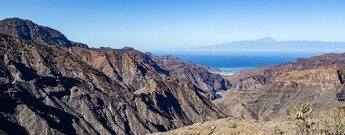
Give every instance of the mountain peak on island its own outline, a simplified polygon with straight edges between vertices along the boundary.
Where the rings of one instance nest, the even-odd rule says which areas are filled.
[[[277,41],[270,37],[262,37],[264,38],[260,38],[253,41],[260,42],[272,42]]]
[[[35,23],[30,20],[15,17],[13,18],[7,18],[3,20],[0,20],[0,32],[8,34],[12,36],[30,41],[33,41],[37,43],[49,45],[56,45],[64,47],[68,47],[67,48],[72,46],[72,42],[65,37],[62,33],[55,29],[44,26],[39,25]]]
[[[345,51],[345,42],[333,42],[317,41],[295,40],[282,41],[278,40],[278,41],[272,38],[268,37],[258,39],[254,40],[252,40],[232,41],[219,44],[203,46],[187,49],[183,50],[186,51],[196,52],[211,53],[217,53],[242,52],[312,52],[320,52],[325,53],[336,52],[340,53]]]

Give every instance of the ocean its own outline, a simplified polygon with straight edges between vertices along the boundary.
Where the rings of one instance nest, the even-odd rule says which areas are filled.
[[[223,54],[199,54],[177,53],[153,53],[160,56],[165,55],[172,55],[186,62],[191,62],[199,64],[207,67],[220,69],[222,72],[229,73],[234,73],[238,72],[242,70],[255,68],[265,66],[276,64],[279,64],[287,62],[294,62],[299,58],[307,58],[318,55],[323,54],[321,53],[277,53],[267,52],[263,52],[261,53],[245,53]]]

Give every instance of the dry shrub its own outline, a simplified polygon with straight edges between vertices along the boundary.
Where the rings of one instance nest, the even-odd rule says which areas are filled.
[[[320,117],[309,117],[307,116],[311,113],[304,113],[308,109],[312,110],[312,105],[308,105],[311,103],[307,103],[309,104],[295,105],[294,107],[290,112],[291,117],[292,115],[292,121],[295,125],[292,131],[291,130],[291,134],[308,135],[312,134],[313,135],[345,135],[345,107],[336,107],[326,112],[326,114]]]

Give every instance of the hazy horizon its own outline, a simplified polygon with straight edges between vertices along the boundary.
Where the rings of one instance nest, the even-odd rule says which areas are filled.
[[[209,1],[204,0],[198,1],[128,1],[105,1],[95,3],[91,1],[69,1],[65,0],[57,1],[49,1],[37,0],[33,1],[17,0],[12,1],[4,1],[2,5],[7,5],[0,9],[0,18],[3,19],[13,17],[17,17],[25,19],[30,19],[36,23],[54,28],[60,31],[64,34],[71,40],[85,43],[92,47],[104,47],[120,48],[128,46],[144,51],[163,51],[184,48],[218,44],[234,41],[253,40],[265,37],[271,37],[279,41],[293,41],[298,40],[338,42],[345,42],[345,39],[341,36],[345,35],[345,14],[345,1],[337,0],[328,1],[314,0],[286,0],[280,1],[266,0],[253,2],[245,0],[237,1],[221,1],[223,0]]]

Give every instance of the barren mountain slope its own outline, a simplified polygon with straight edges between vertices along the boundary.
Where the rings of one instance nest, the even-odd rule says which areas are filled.
[[[283,117],[288,114],[288,110],[292,108],[294,104],[310,101],[314,103],[316,108],[321,107],[328,108],[341,105],[345,105],[344,101],[339,101],[336,95],[339,93],[344,93],[344,76],[345,68],[344,66],[345,54],[324,54],[326,55],[317,56],[307,59],[298,59],[296,63],[288,63],[266,67],[244,71],[230,77],[230,79],[233,83],[233,87],[220,99],[215,101],[218,107],[225,111],[229,115],[252,119],[262,119],[267,120],[278,117]]]
[[[33,38],[24,40],[19,36],[10,32],[6,34],[0,34],[0,76],[0,105],[0,133],[17,134],[143,134],[158,131],[164,131],[198,122],[221,118],[226,116],[200,93],[201,89],[190,81],[171,75],[169,70],[161,67],[147,55],[135,50],[126,48],[106,50],[102,49],[90,49],[86,46],[81,44],[77,46],[66,46],[62,44],[47,44],[37,41]],[[15,20],[20,22],[24,20]]]

